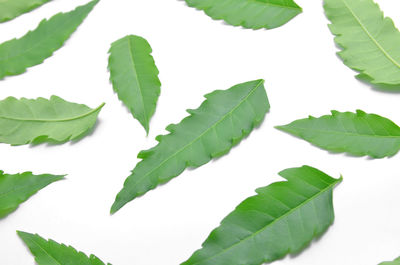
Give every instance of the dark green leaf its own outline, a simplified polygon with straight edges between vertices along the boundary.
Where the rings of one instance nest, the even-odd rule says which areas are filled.
[[[183,265],[258,265],[277,260],[289,254],[297,253],[307,246],[313,239],[323,234],[334,221],[334,213],[332,199],[332,190],[342,179],[334,179],[322,172],[312,167],[304,166],[300,168],[288,169],[278,173],[288,181],[274,183],[266,187],[258,189],[256,195],[245,200],[231,213],[222,221],[220,226],[214,230],[203,244],[201,249],[195,252]]]
[[[218,90],[205,96],[207,98],[197,110],[188,110],[189,116],[176,125],[172,124],[166,127],[170,134],[157,137],[158,145],[149,150],[140,152],[138,156],[142,161],[138,163],[132,173],[125,182],[123,188],[117,196],[111,210],[113,214],[130,201],[179,175],[187,168],[196,168],[208,162],[212,159],[228,153],[231,148],[238,143],[263,121],[265,115],[270,107],[262,79],[237,85],[225,91]]]

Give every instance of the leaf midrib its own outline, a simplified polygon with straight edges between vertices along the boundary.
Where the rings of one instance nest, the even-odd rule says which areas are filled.
[[[147,114],[144,102],[144,99],[142,91],[142,86],[139,80],[139,77],[137,72],[136,65],[134,60],[134,56],[132,51],[133,47],[132,46],[131,40],[132,39],[128,38],[128,42],[130,59],[131,59],[130,61],[132,65],[136,78],[136,83],[138,87],[139,92],[144,114],[145,127],[146,131],[148,130],[148,121]]]
[[[330,184],[325,188],[300,204],[287,212],[270,223],[261,229],[250,235],[242,240],[241,240],[227,248],[222,250],[222,251],[207,258],[194,263],[192,265],[201,263],[211,259],[222,254],[247,240],[254,237],[273,225],[277,222],[283,219],[284,219],[295,211],[312,201],[329,190],[334,188],[336,184],[340,182],[341,178],[339,179],[335,179],[334,183]]]
[[[62,263],[58,262],[58,260],[54,257],[46,250],[43,248],[42,247],[40,244],[36,243],[36,241],[31,239],[30,237],[29,240],[46,254],[47,254],[48,258],[49,257],[57,263],[57,264],[62,265]]]
[[[250,0],[251,3],[251,1],[255,2],[265,5],[270,6],[286,9],[291,9],[299,11],[303,10],[302,9],[302,8],[298,6],[297,7],[291,6],[280,5],[267,2],[263,2],[258,0]],[[295,4],[297,5],[296,2]]]
[[[346,0],[342,0],[345,6],[350,12],[353,15],[357,22],[370,39],[371,39],[378,48],[378,49],[382,51],[382,52],[393,64],[399,68],[400,68],[400,63],[395,60],[379,43],[372,35],[369,31],[364,25],[360,19],[349,6]]]
[[[395,138],[400,138],[400,136],[392,136],[388,135],[388,136],[381,135],[377,135],[359,134],[347,132],[333,131],[317,129],[313,129],[301,127],[296,126],[295,128],[300,130],[307,131],[312,131],[322,133],[326,133],[342,135],[349,136],[369,137],[386,138],[392,138],[397,139]],[[291,130],[289,129],[290,127],[288,126],[279,126],[276,128],[286,130]]]
[[[240,101],[232,110],[227,113],[216,122],[197,137],[193,140],[168,157],[168,158],[161,162],[158,166],[154,168],[143,176],[143,177],[139,179],[139,182],[146,178],[149,175],[159,168],[173,157],[189,146],[191,145],[199,139],[205,134],[212,129],[213,129],[222,121],[227,117],[230,115],[242,104],[259,88],[262,83],[263,85],[263,80],[260,80],[260,81],[246,97],[241,100]]]
[[[98,112],[105,104],[106,103],[102,103],[100,106],[95,109],[92,109],[88,112],[75,117],[60,119],[27,119],[10,117],[4,116],[0,116],[0,119],[12,120],[13,121],[34,122],[64,122],[76,120],[84,118],[91,115],[92,114]]]

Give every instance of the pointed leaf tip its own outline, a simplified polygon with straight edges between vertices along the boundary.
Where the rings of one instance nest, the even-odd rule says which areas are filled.
[[[110,72],[110,78],[114,91],[117,93],[118,97],[129,110],[134,118],[138,120],[145,130],[147,136],[149,133],[150,121],[155,111],[161,88],[161,83],[158,77],[159,72],[155,64],[154,58],[151,56],[152,50],[150,45],[144,38],[133,35],[129,35],[112,43],[109,53],[109,57],[108,68]]]
[[[187,168],[196,168],[209,162],[212,158],[221,156],[225,154],[251,132],[254,128],[261,124],[270,107],[267,95],[261,79],[236,85],[227,90],[214,92],[208,95],[208,97],[195,112],[195,116],[191,115],[185,118],[177,125],[171,125],[167,127],[168,131],[173,131],[173,133],[155,137],[159,144],[148,151],[139,153],[142,160],[136,166],[132,173],[126,180],[123,188],[117,196],[111,212],[115,212],[130,201],[167,182],[179,175]]]

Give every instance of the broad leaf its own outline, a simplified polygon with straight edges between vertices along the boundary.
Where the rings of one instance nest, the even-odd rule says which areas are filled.
[[[76,251],[73,247],[58,243],[52,240],[47,241],[38,235],[30,234],[25,232],[17,231],[18,235],[24,242],[33,254],[38,265],[106,265],[100,259],[93,255],[89,257],[84,254],[84,253]]]
[[[335,41],[343,50],[338,53],[346,65],[360,73],[358,77],[369,82],[377,87],[388,89],[400,89],[400,33],[395,27],[392,20],[384,16],[378,5],[371,0],[324,0],[324,5],[327,17],[331,20],[330,30],[336,36]]]
[[[17,209],[20,204],[24,202],[37,192],[48,185],[56,181],[60,180],[64,178],[64,176],[51,175],[47,174],[41,175],[34,175],[30,172],[24,172],[26,173],[12,175],[6,174],[2,171],[0,171],[0,218],[3,218],[11,213]]]
[[[400,265],[400,257],[398,258],[392,262],[385,262],[378,264],[381,265]]]
[[[292,0],[186,0],[186,3],[190,6],[200,10],[203,10],[207,15],[216,20],[222,20],[234,26],[242,26],[245,28],[258,29],[262,28],[269,29],[275,28],[283,25],[302,12],[302,9]]]
[[[98,2],[100,0],[94,0],[67,13],[59,13],[48,20],[44,19],[35,30],[29,32],[19,39],[13,39],[0,44],[0,79],[2,79],[6,76],[16,75],[24,73],[27,68],[40,64],[47,58],[51,56],[53,52],[60,48],[64,43],[83,21],[88,14]]]
[[[171,134],[157,137],[158,145],[149,150],[140,152],[138,156],[142,161],[138,163],[132,173],[125,182],[123,188],[117,196],[111,210],[113,214],[130,201],[179,175],[187,168],[195,168],[207,163],[213,158],[219,157],[229,152],[232,147],[237,144],[252,131],[254,127],[260,124],[270,107],[262,79],[237,85],[225,91],[217,90],[205,96],[207,98],[197,110],[188,110],[189,116],[176,125],[172,124],[166,128]]]
[[[126,105],[132,114],[142,125],[148,134],[149,131],[149,123],[151,118],[155,111],[157,101],[160,94],[160,88],[161,84],[158,78],[158,70],[151,54],[152,50],[148,42],[144,38],[137,36],[131,35],[123,38],[115,42],[111,45],[109,60],[110,79],[113,85],[114,91],[118,93],[118,98]]]
[[[42,98],[35,99],[35,100],[23,98],[19,100],[12,97],[0,101],[0,142],[13,145],[38,144],[46,142],[53,143],[63,143],[69,140],[78,140],[87,134],[95,124],[99,113],[104,104],[93,110],[85,105],[68,102],[56,96],[52,96],[49,100]]]
[[[246,264],[257,265],[277,260],[288,254],[293,254],[297,253],[307,246],[313,239],[323,234],[334,221],[334,213],[332,199],[332,190],[342,179],[334,179],[319,170],[306,166],[299,168],[288,169],[278,173],[288,181],[274,183],[266,187],[258,189],[256,195],[245,200],[231,213],[222,221],[220,226],[214,230],[203,244],[201,249],[195,252],[183,265],[241,265]]]
[[[311,117],[295,121],[290,124],[283,126],[277,126],[276,128],[301,138],[321,148],[337,153],[344,152],[357,156],[369,156],[373,158],[380,158],[393,156],[400,150],[400,128],[390,120],[374,114],[368,114],[358,109],[356,113],[332,111],[332,115],[328,115],[317,118]]]
[[[52,0],[3,0],[1,1],[0,2],[0,22],[3,22],[8,21],[22,14],[30,11]]]

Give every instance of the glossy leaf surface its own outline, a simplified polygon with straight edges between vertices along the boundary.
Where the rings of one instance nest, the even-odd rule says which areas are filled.
[[[52,0],[2,0],[4,1],[0,1],[0,22],[4,22],[12,19],[22,14],[30,11]]]
[[[68,102],[56,96],[52,96],[50,100],[42,98],[34,99],[27,99],[23,98],[19,100],[12,97],[0,101],[0,142],[13,145],[38,144],[46,142],[53,143],[63,143],[70,140],[77,140],[86,135],[93,127],[97,121],[97,117],[104,104],[100,105],[97,109],[92,109],[84,105]]]
[[[106,265],[100,259],[93,255],[89,257],[84,254],[84,253],[76,251],[73,247],[58,243],[52,240],[46,240],[36,234],[36,235],[24,232],[18,231],[18,235],[24,242],[33,254],[38,265]]]
[[[83,6],[78,7],[74,10],[67,13],[60,13],[47,20],[46,19],[42,20],[37,28],[18,39],[13,39],[0,44],[0,80],[5,77],[24,73],[28,68],[42,63],[44,60],[52,55],[54,51],[58,50],[83,21],[99,0],[94,0]]]
[[[149,150],[140,152],[138,156],[142,161],[138,163],[132,173],[126,180],[123,188],[117,196],[111,210],[112,214],[130,201],[179,175],[187,168],[195,168],[207,163],[212,159],[228,153],[231,148],[238,143],[263,121],[265,115],[270,107],[262,79],[237,85],[225,91],[218,90],[206,95],[206,99],[197,110],[188,110],[189,116],[176,125],[172,124],[166,127],[170,134],[157,137],[158,145]]]
[[[339,153],[344,152],[357,156],[369,156],[373,158],[381,158],[395,155],[400,149],[400,127],[388,119],[374,114],[367,114],[359,109],[356,113],[332,111],[332,115],[328,115],[317,118],[311,117],[295,121],[290,124],[276,127],[281,130],[301,138],[317,146],[326,150]]]
[[[283,25],[303,11],[293,0],[186,0],[186,3],[191,7],[204,11],[207,15],[216,20],[223,20],[231,25],[238,26],[242,26],[245,28],[258,29],[262,28],[269,29],[275,28]]]
[[[278,173],[288,181],[274,183],[266,187],[258,189],[256,195],[245,200],[231,213],[222,221],[220,226],[214,230],[203,244],[201,249],[195,252],[183,265],[244,265],[259,265],[282,258],[288,254],[293,254],[297,253],[307,246],[313,239],[323,234],[334,221],[334,212],[332,200],[332,190],[342,179],[334,179],[322,172],[312,167],[304,166],[300,168],[288,169]]]
[[[142,125],[148,134],[150,120],[154,113],[159,95],[161,84],[158,77],[158,70],[151,54],[152,50],[148,42],[144,38],[137,36],[131,35],[123,38],[115,42],[111,45],[109,60],[110,79],[113,85],[114,91],[118,94],[118,98],[122,101],[132,114]]]
[[[0,171],[0,218],[3,218],[13,212],[17,209],[19,205],[27,200],[33,195],[43,188],[56,181],[60,180],[64,178],[64,176],[60,176],[47,174],[39,175],[34,175],[30,172],[26,172],[21,174],[9,175],[11,174],[6,174],[2,171]]]
[[[332,33],[336,36],[335,41],[342,50],[338,53],[346,65],[361,73],[357,76],[361,79],[369,82],[375,86],[385,89],[400,89],[400,33],[390,18],[384,16],[378,5],[371,0],[324,0],[324,6],[326,14],[332,23],[329,27]]]

